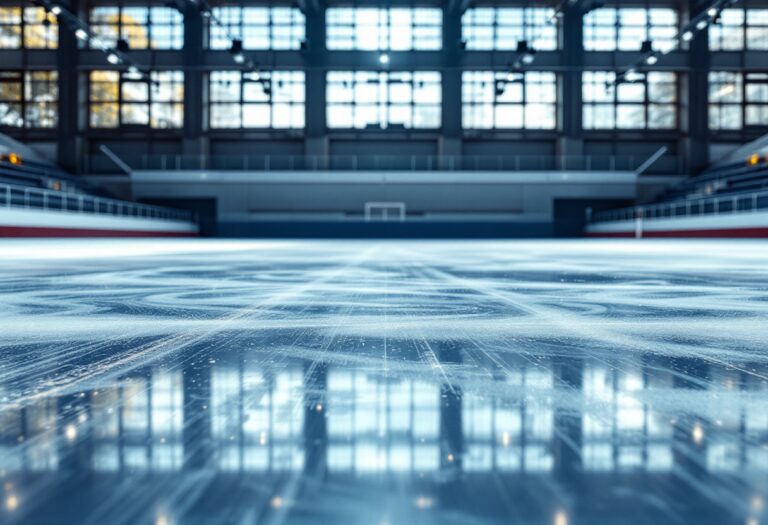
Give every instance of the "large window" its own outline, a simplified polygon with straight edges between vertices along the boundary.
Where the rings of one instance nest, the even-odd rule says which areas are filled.
[[[419,50],[437,50],[442,48],[442,11],[436,8],[330,8],[326,11],[327,23],[327,48],[333,50],[391,50],[396,51]]]
[[[556,125],[556,74],[548,72],[530,72],[513,74],[492,72],[464,72],[462,80],[463,89],[462,100],[462,108],[463,128],[470,129],[512,128],[517,129],[554,129]]]
[[[92,43],[99,46],[103,45],[114,47],[118,39],[124,39],[132,49],[181,49],[183,45],[183,16],[175,9],[167,7],[160,7],[132,6],[128,7],[108,6],[101,6],[90,9],[90,25],[93,32],[97,37]]]
[[[677,110],[677,78],[675,73],[659,72],[636,73],[617,85],[612,84],[615,80],[614,72],[584,72],[583,77],[583,128],[588,129],[675,129],[678,123]]]
[[[209,29],[210,48],[219,50],[228,49],[231,45],[231,37],[242,40],[244,49],[262,49],[285,50],[299,49],[305,37],[305,18],[299,9],[291,7],[273,6],[274,7],[260,6],[249,7],[225,6],[213,8],[213,15]]]
[[[56,71],[0,71],[0,126],[35,128],[54,128],[57,124],[57,103],[58,99],[57,76]]]
[[[297,71],[282,71],[254,73],[248,73],[237,71],[215,71],[210,74],[210,128],[304,128],[305,120],[305,73]]]
[[[363,72],[329,72],[327,76],[327,120],[329,128],[358,128],[399,126],[405,128],[439,128],[441,124],[441,77],[439,72]]]
[[[32,49],[56,49],[58,42],[58,29],[56,17],[52,14],[39,7],[0,6],[0,48],[9,49],[27,48]]]
[[[709,40],[710,50],[741,50],[745,49],[758,50],[768,50],[768,9],[752,9],[730,8],[722,11],[719,22],[710,27]]]
[[[558,48],[558,32],[557,25],[552,23],[554,10],[550,8],[504,8],[481,7],[469,9],[462,17],[462,34],[468,50],[515,50],[519,41],[527,41],[535,50],[553,50]]]
[[[676,46],[676,36],[678,32],[678,15],[675,10],[668,8],[599,8],[588,13],[584,18],[584,46],[586,50],[595,51],[607,51],[622,50],[635,51],[640,49],[642,42],[651,40],[656,50],[670,50]]]
[[[739,129],[746,126],[768,127],[768,73],[709,72],[709,128],[718,130]]]
[[[121,126],[144,126],[152,128],[180,128],[183,124],[183,73],[179,71],[152,71],[149,78],[134,78],[131,74],[115,71],[92,71],[90,75],[89,96],[89,118],[90,126],[96,128],[113,128]]]

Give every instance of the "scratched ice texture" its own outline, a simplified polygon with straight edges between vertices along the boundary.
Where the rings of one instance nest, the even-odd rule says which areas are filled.
[[[745,241],[380,242],[106,241],[2,241],[0,249],[0,523],[104,525],[261,524],[341,525],[484,524],[665,524],[760,525],[768,521],[768,243]]]

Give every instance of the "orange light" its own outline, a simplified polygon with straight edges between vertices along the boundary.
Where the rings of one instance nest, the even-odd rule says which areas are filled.
[[[748,159],[748,164],[749,166],[753,166],[757,165],[760,161],[760,155],[758,154],[752,154]]]
[[[16,165],[21,165],[22,163],[22,157],[19,155],[15,153],[8,153],[10,154],[5,154],[1,156],[0,155],[0,160],[2,160],[10,163]]]

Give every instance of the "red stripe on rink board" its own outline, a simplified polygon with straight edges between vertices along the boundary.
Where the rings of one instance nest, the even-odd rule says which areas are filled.
[[[72,228],[34,227],[4,226],[0,224],[0,237],[195,237],[199,235],[194,232],[150,231],[120,230],[88,229]]]
[[[643,231],[642,237],[645,238],[675,238],[685,237],[708,238],[768,238],[768,228],[759,228],[712,229],[690,230]],[[589,237],[614,238],[635,238],[635,231],[624,231],[622,232],[589,232],[585,235]]]

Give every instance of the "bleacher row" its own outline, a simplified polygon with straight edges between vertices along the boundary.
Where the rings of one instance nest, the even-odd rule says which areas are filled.
[[[713,168],[699,176],[688,179],[663,195],[662,201],[707,197],[716,195],[723,196],[749,192],[754,192],[768,189],[768,156],[756,153],[749,157],[746,161],[730,162]]]
[[[24,159],[20,154],[12,153],[0,154],[0,183],[12,185],[44,189],[48,190],[80,193],[84,192],[83,188],[67,173],[57,168],[34,161]]]
[[[106,197],[103,192],[84,183],[55,166],[35,160],[26,160],[21,154],[7,151],[0,153],[0,237],[57,236],[186,236],[198,234],[193,216],[188,212]]]
[[[654,202],[623,209],[600,212],[593,215],[586,231],[589,236],[668,236],[732,236],[761,237],[768,236],[768,156],[764,148],[740,159],[734,158],[716,165],[700,175],[692,177],[669,189]]]

